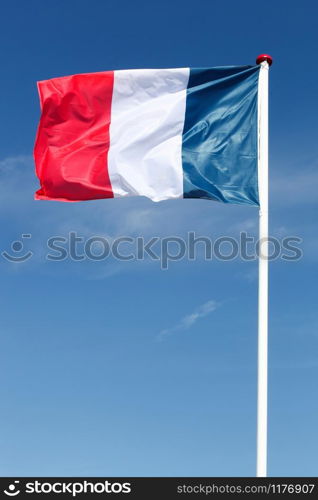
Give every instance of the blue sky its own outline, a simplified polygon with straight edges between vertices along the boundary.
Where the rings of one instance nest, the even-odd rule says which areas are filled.
[[[10,244],[26,233],[33,235],[24,242],[24,251],[32,250],[34,256],[23,264],[12,264],[1,257],[0,414],[0,474],[12,476],[250,476],[255,474],[257,313],[257,263],[205,261],[200,254],[195,261],[172,262],[168,270],[162,271],[158,262],[74,261],[50,262],[45,259],[47,237],[55,235],[67,236],[71,230],[86,238],[101,234],[111,240],[118,236],[184,236],[191,230],[202,236],[237,235],[240,229],[256,233],[258,212],[252,207],[228,206],[203,200],[178,200],[155,204],[145,199],[109,200],[76,204],[33,201],[33,194],[38,184],[33,172],[32,152],[39,111],[35,81],[68,74],[124,68],[202,66],[253,64],[258,53],[269,52],[275,60],[270,73],[270,225],[273,236],[293,235],[303,238],[303,258],[297,262],[274,261],[270,267],[269,415],[269,474],[273,476],[317,476],[318,422],[317,376],[318,372],[317,266],[318,244],[316,215],[318,177],[316,31],[318,8],[314,2],[217,2],[212,0],[147,2],[141,1],[58,0],[53,3],[33,0],[6,2],[1,11],[1,110],[0,191],[1,251],[10,251]]]

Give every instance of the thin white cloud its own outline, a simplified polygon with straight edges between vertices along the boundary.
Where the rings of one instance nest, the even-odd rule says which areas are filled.
[[[163,338],[176,332],[186,330],[190,328],[199,320],[207,316],[216,310],[221,304],[214,300],[210,300],[205,303],[201,305],[197,308],[191,313],[185,316],[175,325],[169,328],[164,329],[160,332],[158,336],[158,340],[162,340]]]
[[[287,174],[280,176],[278,175],[274,175],[270,183],[270,189],[271,199],[276,203],[291,206],[291,205],[306,204],[312,203],[316,204],[318,200],[317,195],[318,172],[317,167],[317,162],[309,168],[299,168],[298,171],[292,170],[287,177]]]
[[[14,156],[3,158],[5,159],[0,160],[0,171],[4,172],[9,170],[13,171],[20,166],[25,167],[23,166],[28,166],[33,163],[32,162],[32,156],[30,155],[16,155],[18,156]]]

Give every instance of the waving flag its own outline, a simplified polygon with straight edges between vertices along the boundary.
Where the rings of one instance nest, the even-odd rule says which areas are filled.
[[[141,195],[156,201],[174,198],[204,198],[230,203],[259,205],[257,168],[258,162],[258,85],[260,65],[223,67],[200,69],[146,69],[109,71],[56,78],[39,82],[38,86],[42,113],[34,151],[37,174],[41,187],[35,195],[36,199],[75,201]]]

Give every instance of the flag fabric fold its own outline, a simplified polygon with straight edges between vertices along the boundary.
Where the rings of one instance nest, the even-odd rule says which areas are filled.
[[[68,76],[38,82],[41,112],[34,152],[36,171],[41,186],[34,198],[64,201],[78,201],[129,196],[145,196],[155,201],[177,198],[203,198],[230,203],[259,205],[258,188],[258,84],[260,66],[233,66],[197,69],[192,68],[123,70]]]

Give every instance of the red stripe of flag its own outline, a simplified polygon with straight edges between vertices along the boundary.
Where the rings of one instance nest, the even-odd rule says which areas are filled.
[[[69,201],[73,201],[106,198],[113,198],[113,193],[108,173],[107,158],[110,144],[109,129],[111,118],[111,106],[114,78],[114,73],[111,71],[98,73],[77,75],[38,82],[38,87],[42,112],[35,145],[34,154],[36,166],[36,172],[42,188],[35,195],[35,199],[45,199]]]

